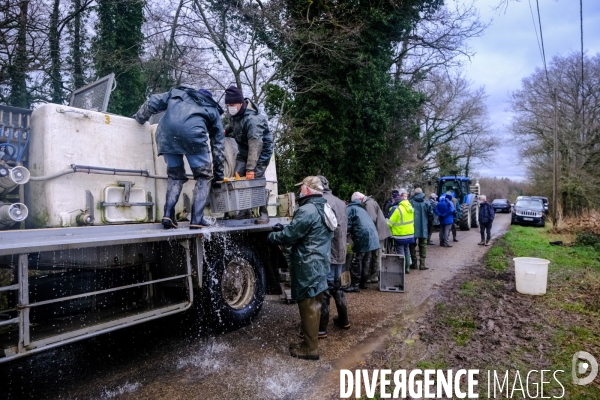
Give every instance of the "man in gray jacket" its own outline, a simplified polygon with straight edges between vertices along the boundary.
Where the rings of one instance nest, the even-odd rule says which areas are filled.
[[[238,146],[238,153],[236,159],[235,172],[247,179],[263,178],[273,153],[273,140],[266,117],[260,113],[258,107],[249,99],[244,97],[242,91],[234,86],[230,86],[225,93],[225,101],[228,112],[231,116],[229,125],[225,129],[225,136],[234,137]],[[257,224],[267,224],[269,220],[266,206],[260,206],[259,211],[259,217],[256,221]],[[249,218],[250,210],[245,210],[239,213],[238,218]]]
[[[216,181],[223,180],[224,156],[224,135],[220,115],[224,112],[208,91],[203,89],[197,90],[182,86],[165,93],[152,95],[132,117],[140,124],[146,123],[152,115],[164,111],[164,115],[159,122],[156,135],[158,154],[163,156],[167,165],[167,191],[162,224],[165,229],[176,228],[175,208],[184,184],[188,179],[185,172],[183,158],[185,154],[196,182],[194,189],[192,203],[192,216],[189,229],[198,229],[211,225],[202,217],[212,178]],[[212,169],[210,156],[212,150]]]
[[[379,275],[381,267],[381,254],[385,247],[385,240],[391,236],[391,232],[384,215],[378,203],[373,199],[359,192],[355,192],[350,199],[359,199],[363,207],[373,221],[377,230],[380,248],[371,252],[370,278],[366,282],[375,283],[379,282]]]
[[[328,289],[323,294],[320,323],[319,328],[319,339],[327,338],[327,329],[329,317],[330,300],[333,296],[338,315],[333,320],[334,324],[343,329],[347,329],[351,327],[348,319],[347,302],[344,293],[341,289],[341,282],[340,277],[342,272],[342,268],[346,261],[347,243],[347,227],[348,223],[347,219],[345,202],[333,195],[326,177],[322,176],[318,176],[324,186],[323,196],[335,213],[338,221],[338,226],[334,233],[331,246],[331,262],[329,274],[327,277]]]

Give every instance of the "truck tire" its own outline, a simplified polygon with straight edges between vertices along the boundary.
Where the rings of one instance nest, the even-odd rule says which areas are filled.
[[[473,228],[477,228],[479,227],[478,214],[478,209],[477,204],[478,203],[474,202],[471,207],[471,227]]]
[[[466,230],[470,230],[471,228],[471,213],[469,208],[469,204],[461,204],[461,216],[459,220],[459,225],[461,230],[465,231]]]
[[[207,271],[205,297],[207,309],[212,320],[220,330],[234,330],[249,324],[260,312],[265,296],[265,273],[263,265],[256,253],[250,246],[242,244],[221,253],[210,265]]]

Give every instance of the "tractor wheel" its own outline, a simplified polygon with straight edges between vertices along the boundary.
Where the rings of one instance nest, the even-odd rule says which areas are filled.
[[[470,230],[471,226],[471,213],[469,208],[469,204],[462,204],[461,207],[461,216],[459,220],[459,225],[461,230]]]
[[[479,227],[478,214],[478,209],[477,204],[478,203],[474,202],[471,207],[471,227],[473,228],[477,228]]]

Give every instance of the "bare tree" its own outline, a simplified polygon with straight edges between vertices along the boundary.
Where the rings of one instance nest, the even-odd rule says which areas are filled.
[[[412,84],[424,79],[432,72],[441,70],[449,71],[461,66],[464,61],[471,58],[474,54],[468,46],[468,40],[482,35],[490,22],[482,22],[473,2],[467,3],[456,3],[441,6],[432,13],[426,16],[416,25],[414,29],[399,42],[395,48],[395,55],[392,71],[396,79]]]
[[[461,159],[465,161],[465,169],[470,170],[471,163],[478,159],[480,161],[489,161],[492,151],[485,145],[492,143],[485,102],[486,96],[483,88],[472,89],[470,83],[459,74],[439,73],[431,73],[428,80],[420,83],[417,87],[425,94],[426,99],[417,118],[417,123],[420,128],[420,135],[418,140],[415,144],[415,160],[420,170],[424,172],[430,171],[439,167],[436,158],[437,152],[444,146],[449,146],[455,163]]]
[[[511,128],[516,140],[522,144],[521,156],[529,163],[530,176],[535,184],[547,190],[552,178],[552,166],[554,115],[554,94],[556,92],[559,164],[559,199],[565,214],[576,213],[589,208],[596,208],[600,206],[597,194],[600,187],[600,177],[597,172],[600,168],[600,75],[600,55],[585,58],[583,82],[581,74],[581,56],[578,52],[567,56],[554,56],[548,67],[548,76],[544,70],[538,69],[530,76],[522,80],[522,89],[512,93],[510,107],[514,114]]]

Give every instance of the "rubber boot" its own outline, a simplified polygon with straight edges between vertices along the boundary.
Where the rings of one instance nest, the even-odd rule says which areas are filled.
[[[427,270],[430,268],[426,267],[426,263],[425,258],[420,258],[419,266],[419,270]]]
[[[295,344],[290,344],[290,356],[302,359],[315,360],[319,360],[318,343],[318,334],[320,319],[320,312],[323,294],[321,293],[316,296],[303,299],[298,303],[301,319],[301,329],[304,335],[304,339],[302,342]]]
[[[260,207],[259,208],[259,216],[256,220],[255,223],[258,224],[268,224],[270,219],[268,213],[267,208],[266,206],[262,206]]]
[[[238,211],[234,219],[238,220],[251,219],[252,217],[252,213],[251,209],[245,209],[247,210],[242,210]]]
[[[348,318],[347,306],[347,302],[343,291],[339,290],[334,290],[333,295],[338,315],[337,317],[334,317],[333,321],[335,325],[343,329],[350,329],[350,324]]]
[[[327,337],[327,329],[329,320],[330,312],[329,314],[330,307],[331,291],[329,289],[323,292],[321,307],[320,321],[319,325],[318,334],[318,339],[323,339]]]
[[[166,199],[164,207],[164,215],[162,219],[162,224],[165,229],[177,228],[175,213],[175,207],[177,203],[184,184],[187,181],[183,180],[180,180],[169,177],[167,184],[167,190]]]
[[[192,201],[192,216],[189,228],[192,229],[199,229],[207,227],[212,225],[204,219],[203,214],[210,188],[210,180],[197,179],[194,189]]]

